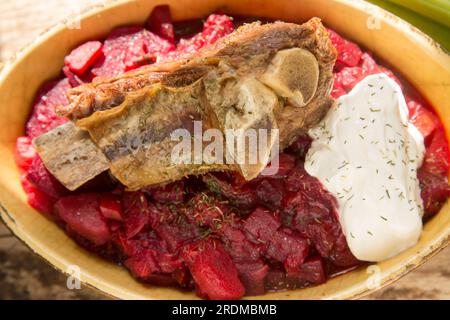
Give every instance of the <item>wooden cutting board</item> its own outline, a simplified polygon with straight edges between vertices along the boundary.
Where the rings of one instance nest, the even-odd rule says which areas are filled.
[[[0,299],[104,299],[104,296],[87,288],[72,291],[67,289],[65,277],[43,262],[40,258],[33,254],[0,223],[0,289]],[[80,11],[87,6],[102,4],[104,0],[17,0],[13,1],[0,1],[0,69],[1,62],[14,55],[14,53],[35,38],[47,28],[55,24],[66,16]],[[397,282],[382,290],[367,297],[369,299],[450,299],[450,247],[444,250],[429,261]]]

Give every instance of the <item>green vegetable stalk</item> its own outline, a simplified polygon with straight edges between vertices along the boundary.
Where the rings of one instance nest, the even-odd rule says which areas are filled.
[[[370,0],[368,1],[379,6],[391,12],[412,24],[427,34],[439,43],[450,52],[450,0]]]

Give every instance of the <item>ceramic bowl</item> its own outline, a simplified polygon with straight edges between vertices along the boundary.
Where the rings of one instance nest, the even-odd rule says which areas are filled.
[[[71,29],[70,25],[61,23],[52,28],[16,55],[15,59],[4,66],[0,76],[0,215],[6,225],[33,251],[57,269],[66,273],[73,264],[81,269],[81,281],[113,297],[127,299],[196,299],[195,294],[176,289],[144,285],[134,280],[125,269],[103,260],[79,247],[53,223],[27,205],[26,197],[19,182],[19,173],[13,158],[13,149],[16,138],[21,135],[35,94],[41,84],[59,75],[65,55],[77,45],[89,39],[104,37],[114,27],[130,24],[142,24],[155,5],[166,3],[170,5],[174,19],[179,20],[204,17],[218,8],[232,15],[250,15],[296,22],[303,22],[314,16],[320,17],[326,25],[368,49],[392,66],[417,88],[420,92],[435,108],[446,128],[450,133],[450,56],[428,37],[397,17],[362,1],[348,0],[166,0],[130,0],[108,2],[104,5],[91,8],[81,15],[81,29]],[[450,225],[450,205],[448,202],[437,215],[425,225],[422,237],[417,245],[395,257],[369,268],[361,268],[330,280],[325,284],[312,288],[268,294],[256,298],[261,299],[341,299],[361,297],[392,282],[424,262],[448,244]]]

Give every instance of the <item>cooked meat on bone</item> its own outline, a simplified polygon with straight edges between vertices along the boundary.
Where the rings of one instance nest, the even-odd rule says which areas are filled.
[[[214,45],[203,49],[190,60],[154,65],[110,79],[99,79],[90,84],[83,85],[69,92],[70,105],[58,109],[59,114],[70,117],[81,130],[86,130],[95,144],[108,161],[111,173],[130,189],[138,189],[149,185],[177,180],[187,175],[217,170],[238,170],[248,180],[255,178],[268,163],[271,149],[278,139],[281,148],[286,147],[301,133],[318,123],[333,102],[329,95],[333,80],[332,70],[337,55],[325,29],[318,18],[314,18],[302,25],[279,22],[263,25],[256,23],[246,25],[220,40]],[[186,129],[192,134],[194,130],[194,121],[202,121],[202,131],[215,127],[224,133],[226,129],[280,129],[277,136],[270,134],[256,164],[223,165],[225,155],[212,154],[210,159],[191,164],[173,163],[170,156],[176,143],[170,135],[175,129]],[[54,155],[50,158],[46,154],[62,152],[49,143],[42,145],[39,136],[34,142],[48,169],[64,184],[70,189],[82,181],[92,179],[92,172],[86,175],[76,163],[66,163],[62,166],[54,163],[58,158]],[[66,172],[68,168],[81,176],[76,183],[69,181],[60,172],[63,167]],[[225,147],[225,151],[236,157],[235,151]]]

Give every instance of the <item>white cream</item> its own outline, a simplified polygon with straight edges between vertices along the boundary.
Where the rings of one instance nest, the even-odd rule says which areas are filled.
[[[358,259],[366,261],[382,261],[398,254],[416,243],[421,233],[423,208],[417,176],[417,170],[421,165],[425,149],[422,136],[414,126],[408,123],[408,110],[400,87],[385,74],[367,76],[348,94],[338,99],[319,126],[309,131],[314,140],[306,158],[305,167],[309,174],[318,178],[323,184],[337,199],[340,222],[351,251]]]

